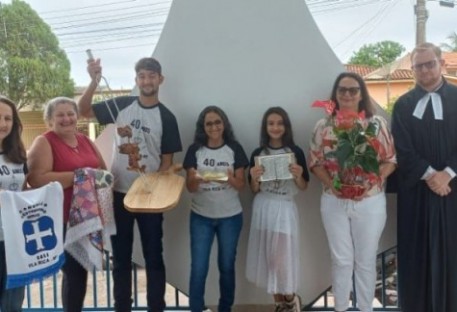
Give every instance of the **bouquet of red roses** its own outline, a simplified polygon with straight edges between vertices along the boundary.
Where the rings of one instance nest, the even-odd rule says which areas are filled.
[[[379,173],[379,165],[378,156],[386,152],[377,138],[377,134],[379,130],[376,123],[366,119],[364,110],[358,113],[347,110],[337,110],[334,114],[335,104],[331,101],[317,101],[313,103],[313,107],[323,107],[329,115],[334,115],[331,119],[333,133],[336,139],[332,140],[324,140],[323,144],[333,148],[331,153],[326,154],[327,158],[325,164],[326,169],[332,173],[334,187],[342,193],[344,198],[353,198],[362,195],[368,185],[380,182]]]

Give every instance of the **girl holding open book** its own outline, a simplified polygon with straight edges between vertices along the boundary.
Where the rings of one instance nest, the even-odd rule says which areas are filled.
[[[251,156],[249,177],[251,189],[256,195],[253,202],[252,218],[248,246],[246,272],[247,278],[258,286],[266,289],[268,293],[272,294],[276,305],[275,312],[297,312],[301,310],[300,298],[297,294],[299,274],[299,242],[298,213],[294,197],[300,190],[306,190],[309,179],[309,175],[303,150],[294,143],[291,123],[287,113],[282,107],[272,107],[265,112],[262,121],[260,136],[260,147],[254,150]]]

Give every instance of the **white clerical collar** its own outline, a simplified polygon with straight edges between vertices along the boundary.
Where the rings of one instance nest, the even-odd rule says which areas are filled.
[[[435,92],[435,91],[439,90],[442,86],[443,82],[434,90],[434,92],[429,92],[427,93],[419,100],[413,113],[413,117],[414,116],[419,119],[422,119],[424,113],[427,106],[427,104],[430,100],[431,99],[435,120],[443,120],[443,111],[442,102],[440,94]]]

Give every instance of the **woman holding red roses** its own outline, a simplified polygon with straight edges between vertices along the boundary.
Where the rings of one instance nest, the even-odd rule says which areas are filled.
[[[349,305],[349,297],[352,285],[353,272],[357,294],[358,308],[364,312],[371,312],[376,280],[376,259],[378,243],[386,221],[386,201],[384,189],[386,179],[396,168],[396,159],[393,141],[385,120],[380,116],[374,115],[375,110],[363,79],[357,74],[345,72],[339,75],[334,83],[330,102],[315,102],[313,106],[325,107],[330,116],[317,121],[310,145],[310,169],[323,183],[323,193],[321,199],[321,213],[329,244],[332,261],[332,289],[335,299],[335,311],[346,311]]]

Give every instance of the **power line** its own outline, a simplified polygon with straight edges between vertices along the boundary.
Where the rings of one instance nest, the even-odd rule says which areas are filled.
[[[113,47],[101,48],[97,48],[91,50],[93,51],[104,51],[111,50],[128,49],[140,47],[145,46],[150,46],[148,47],[155,46],[157,43],[157,41],[154,42],[142,44],[132,45],[126,45]],[[73,50],[66,51],[67,54],[81,53],[85,53],[86,49],[81,49],[83,50],[77,50],[71,51]]]
[[[127,0],[123,1],[116,1],[104,4],[77,7],[71,9],[72,14],[68,14],[69,10],[56,10],[43,12],[39,14],[49,25],[67,53],[77,53],[70,49],[80,46],[96,45],[92,49],[103,50],[109,50],[114,44],[118,49],[123,47],[116,44],[122,41],[148,40],[148,38],[159,36],[163,27],[165,19],[171,6],[171,1],[144,2],[136,0]],[[393,0],[308,0],[306,2],[311,12],[315,15],[356,8],[382,3],[393,3]],[[367,35],[368,29],[367,25],[379,22],[382,11],[378,11],[377,13],[337,44],[337,47],[355,34],[362,31]],[[23,32],[34,26],[24,24]],[[151,23],[151,16],[157,21]],[[20,21],[22,25],[25,21]]]
[[[121,1],[109,3],[101,4],[97,5],[87,6],[81,7],[71,8],[72,11],[80,10],[89,9],[97,7],[103,7],[120,4],[128,3],[132,2],[136,2],[138,0],[129,0],[125,1]],[[64,10],[56,10],[50,11],[40,12],[40,16],[50,14],[54,14],[69,11],[66,9]]]
[[[132,12],[131,14],[127,14],[107,16],[100,17],[100,20],[94,20],[94,18],[90,18],[73,21],[66,21],[57,23],[53,23],[53,29],[56,30],[68,28],[75,27],[75,28],[101,24],[102,23],[110,23],[123,21],[134,20],[138,20],[138,18],[148,17],[149,18],[156,16],[165,16],[169,11],[165,9],[161,9],[163,10],[158,10],[153,12],[147,11],[142,10],[137,12]],[[58,27],[55,25],[60,25],[63,24],[71,24],[68,26],[62,26]],[[82,23],[85,21],[90,21],[92,22]],[[74,24],[78,22],[80,24]]]
[[[64,43],[63,48],[65,49],[77,47],[81,47],[81,45],[91,45],[95,44],[99,45],[99,44],[115,42],[124,41],[128,41],[136,39],[145,39],[151,37],[157,37],[157,39],[160,35],[161,29],[159,29],[154,33],[150,33],[146,35],[144,34],[139,34],[135,35],[127,34],[126,35],[114,38],[105,38],[107,37],[102,38],[102,37],[85,40],[82,42],[74,42],[66,44],[66,46]]]
[[[354,47],[356,44],[356,42],[364,42],[366,39],[373,31],[376,27],[393,8],[400,1],[396,1],[386,5],[376,12],[374,14],[342,40],[336,44],[333,48],[337,47],[348,40],[348,38],[358,33],[360,33],[356,39],[354,40],[352,45],[346,49],[342,55],[345,56],[351,51],[354,51]]]
[[[168,12],[168,8],[153,8],[152,4],[147,6],[135,7],[124,8],[121,12],[111,15],[106,13],[110,13],[114,11],[108,10],[104,12],[104,15],[96,17],[87,18],[90,13],[83,14],[86,18],[78,19],[72,19],[76,15],[68,16],[59,16],[63,21],[50,22],[47,18],[41,18],[52,28],[59,28],[56,26],[64,24],[73,23],[80,25],[86,25],[91,23],[83,23],[87,21],[93,22],[98,20],[102,22],[103,20],[111,18],[121,18],[128,14],[141,13],[150,12],[152,16],[162,15],[164,13]],[[34,25],[27,25],[27,21],[14,21],[8,24],[15,25],[21,25],[24,30],[35,27]],[[127,11],[133,9],[140,9],[137,11],[129,12]],[[145,7],[151,7],[151,10],[147,10],[143,9]]]
[[[328,13],[337,10],[344,10],[348,9],[357,8],[364,6],[375,4],[378,4],[382,2],[390,2],[395,0],[365,0],[367,1],[359,0],[347,0],[338,4],[333,3],[329,3],[329,1],[319,1],[319,3],[314,5],[309,5],[310,11],[315,14],[322,13]]]
[[[158,2],[154,3],[151,3],[140,5],[125,7],[114,8],[95,11],[93,10],[76,14],[69,14],[50,17],[42,17],[51,23],[59,23],[52,20],[60,19],[64,22],[68,20],[69,18],[72,19],[80,17],[84,17],[85,21],[87,16],[94,18],[93,15],[97,15],[102,14],[104,16],[109,13],[113,13],[114,12],[121,16],[127,11],[132,9],[153,8],[153,10],[164,9],[164,7],[156,7],[161,4],[166,4],[169,2]],[[68,10],[63,10],[62,12],[68,13]]]

